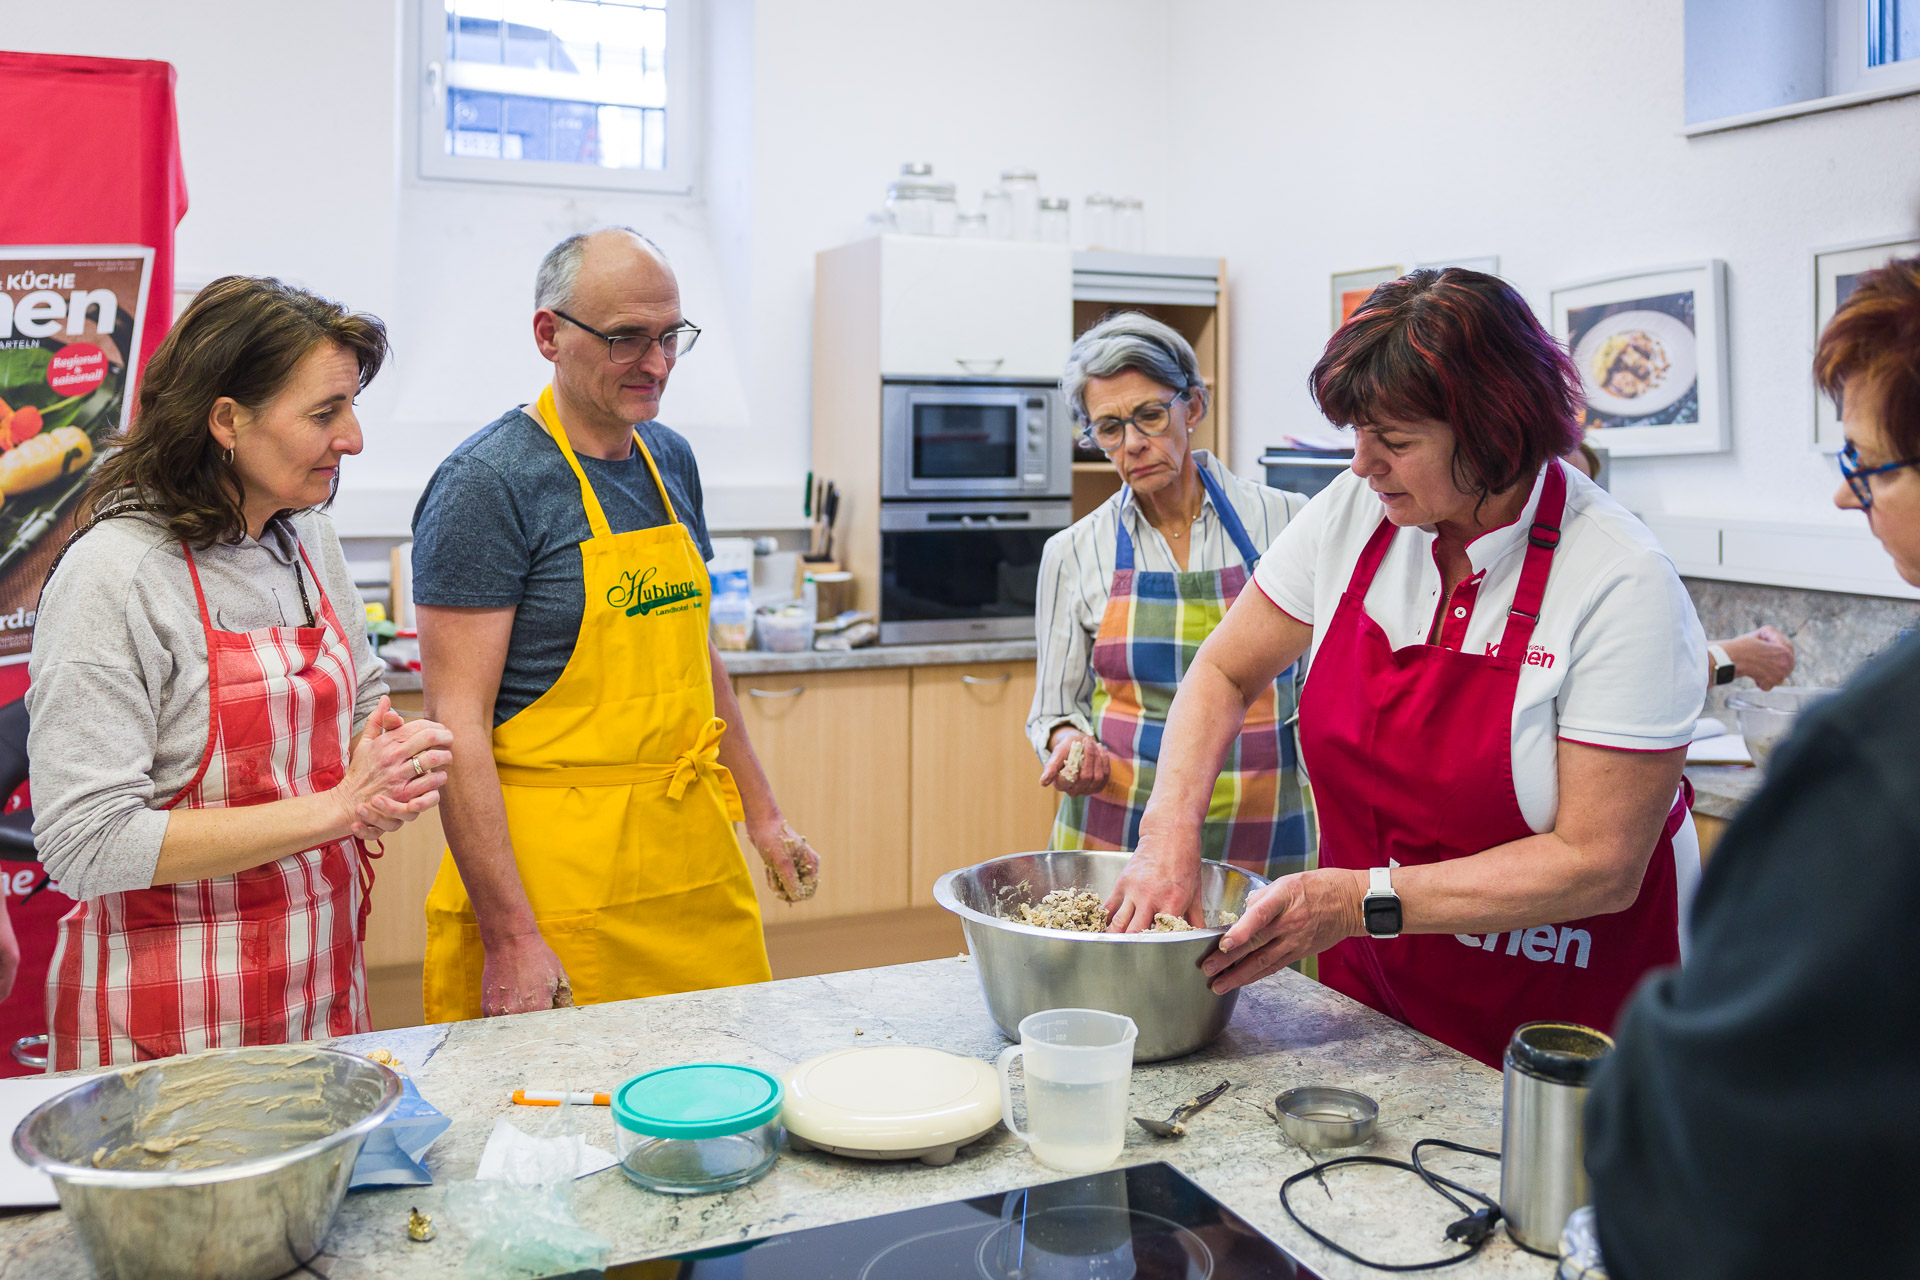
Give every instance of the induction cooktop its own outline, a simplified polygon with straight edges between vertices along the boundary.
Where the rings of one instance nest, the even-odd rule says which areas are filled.
[[[1151,1163],[959,1201],[768,1237],[760,1240],[607,1270],[609,1280],[776,1280],[1145,1280],[1322,1280],[1318,1276],[1166,1163]]]

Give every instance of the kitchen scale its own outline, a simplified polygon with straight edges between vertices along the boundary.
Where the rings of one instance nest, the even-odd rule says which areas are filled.
[[[609,1280],[922,1280],[1323,1280],[1169,1165],[1152,1163],[980,1197],[772,1236],[762,1240],[609,1268]]]

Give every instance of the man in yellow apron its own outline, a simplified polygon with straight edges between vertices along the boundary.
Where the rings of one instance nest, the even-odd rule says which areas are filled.
[[[552,385],[460,446],[439,469],[415,513],[414,583],[428,714],[453,730],[456,758],[474,761],[442,790],[441,812],[450,845],[426,904],[425,1014],[435,1022],[766,980],[770,975],[755,892],[731,824],[739,820],[789,899],[817,877],[818,859],[785,821],[743,731],[729,681],[708,636],[709,586],[698,474],[684,440],[654,420],[669,373],[700,332],[683,320],[674,273],[647,239],[623,228],[563,240],[543,261],[536,284],[535,340],[554,368]]]

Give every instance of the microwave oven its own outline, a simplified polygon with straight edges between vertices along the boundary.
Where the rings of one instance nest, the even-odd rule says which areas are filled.
[[[882,385],[881,476],[883,500],[1010,499],[1071,498],[1072,433],[1057,386],[1044,382],[924,381],[885,381]]]

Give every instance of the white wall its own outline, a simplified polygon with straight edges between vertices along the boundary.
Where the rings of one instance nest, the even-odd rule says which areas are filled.
[[[1340,269],[1491,252],[1540,310],[1554,281],[1713,255],[1730,261],[1734,453],[1616,464],[1616,489],[1642,510],[1818,519],[1832,485],[1828,465],[1810,452],[1811,248],[1908,227],[1920,202],[1920,99],[1899,100],[1689,141],[1683,138],[1682,0],[1627,0],[1605,7],[1516,0],[1373,0],[1345,5],[1283,0],[987,0],[960,7],[928,0],[704,0],[707,137],[694,200],[422,181],[413,175],[413,0],[351,0],[296,7],[228,0],[97,0],[83,25],[45,6],[10,5],[0,42],[14,49],[166,59],[176,64],[191,209],[178,234],[179,278],[192,283],[229,271],[275,272],[388,318],[396,357],[364,402],[370,446],[343,481],[342,522],[368,534],[403,531],[411,497],[449,447],[540,386],[546,369],[529,341],[530,279],[541,252],[563,234],[605,221],[632,222],[662,241],[681,272],[685,310],[708,330],[668,393],[665,418],[690,434],[717,502],[797,493],[808,455],[812,253],[854,235],[902,159],[929,159],[969,202],[1008,165],[1034,166],[1055,195],[1117,190],[1146,198],[1154,248],[1227,256],[1234,286],[1235,467],[1250,472],[1261,447],[1317,419],[1303,381],[1326,336],[1328,274]]]
[[[1683,138],[1682,0],[1621,0],[1608,6],[1505,0],[1371,0],[1363,4],[1270,3],[1265,0],[1187,0],[1176,28],[1181,114],[1194,125],[1177,150],[1173,216],[1184,250],[1223,253],[1230,261],[1234,293],[1235,466],[1251,469],[1260,446],[1317,417],[1304,381],[1328,336],[1328,275],[1334,271],[1492,252],[1542,316],[1555,282],[1711,256],[1729,261],[1733,453],[1615,462],[1614,489],[1634,509],[1817,521],[1843,519],[1827,505],[1838,476],[1812,450],[1812,248],[1912,228],[1920,202],[1920,98],[1896,100],[1691,140]]]

